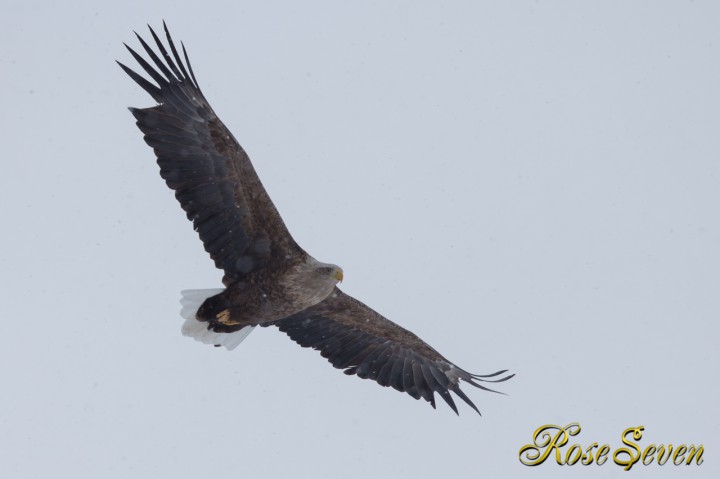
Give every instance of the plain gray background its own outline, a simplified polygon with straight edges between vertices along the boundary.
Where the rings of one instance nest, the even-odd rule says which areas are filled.
[[[703,466],[634,466],[633,477],[718,477],[720,266],[720,134],[720,8],[716,2],[544,2],[213,2],[41,2],[4,0],[0,32],[2,158],[0,287],[3,303],[0,414],[0,476],[5,477],[351,477],[630,477],[615,465],[525,467],[517,453],[541,424],[580,422],[583,430],[573,442],[618,445],[624,428],[645,425],[643,444],[705,444]],[[181,337],[178,298],[181,289],[219,287],[221,278],[171,195],[126,106],[151,106],[154,102],[113,63],[135,64],[120,42],[139,47],[133,29],[147,37],[146,22],[160,29],[163,17],[187,47],[199,82],[212,106],[249,153],[264,184],[297,241],[316,258],[342,265],[347,277],[341,288],[419,335],[461,367],[480,374],[508,368],[518,375],[500,387],[507,397],[464,388],[484,414],[481,418],[462,404],[459,418],[441,402],[436,412],[425,403],[334,370],[317,352],[298,347],[275,329],[258,329],[232,354]]]

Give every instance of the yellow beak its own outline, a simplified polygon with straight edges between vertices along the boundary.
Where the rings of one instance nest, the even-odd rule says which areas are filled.
[[[342,282],[343,280],[343,271],[339,269],[338,269],[335,274],[335,278],[339,281],[337,282]]]

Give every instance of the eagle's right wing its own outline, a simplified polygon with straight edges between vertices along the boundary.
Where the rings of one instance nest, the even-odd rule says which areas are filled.
[[[344,369],[346,374],[355,374],[359,377],[373,380],[383,386],[390,386],[417,399],[422,398],[435,407],[434,392],[438,393],[456,413],[459,413],[449,391],[457,395],[476,411],[480,413],[476,406],[460,388],[460,380],[487,391],[493,391],[478,382],[500,382],[510,379],[513,375],[502,376],[506,370],[487,375],[474,375],[456,366],[411,332],[390,321],[367,306],[336,288],[330,296],[318,304],[301,312],[272,323],[301,346],[316,349],[336,368]]]

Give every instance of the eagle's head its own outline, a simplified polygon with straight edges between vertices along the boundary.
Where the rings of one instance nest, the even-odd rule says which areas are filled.
[[[343,281],[343,270],[338,266],[333,264],[321,262],[308,255],[306,261],[300,265],[299,270],[308,284],[312,283],[319,287],[325,285],[331,289],[339,282]]]
[[[315,272],[322,278],[329,278],[330,282],[334,285],[343,280],[343,270],[339,266],[331,264],[323,264],[323,266],[316,267]]]
[[[343,277],[343,271],[339,266],[332,264],[320,262],[308,255],[306,260],[298,264],[289,271],[283,282],[287,288],[288,292],[296,296],[297,300],[306,307],[313,305],[323,300],[331,294],[338,282],[342,281]]]
[[[338,266],[333,264],[325,263],[313,260],[315,263],[307,273],[306,280],[308,285],[312,285],[312,289],[316,289],[324,298],[331,293],[336,285],[343,280],[343,270]]]

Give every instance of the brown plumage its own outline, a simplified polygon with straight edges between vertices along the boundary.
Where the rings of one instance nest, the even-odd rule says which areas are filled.
[[[316,349],[337,368],[427,401],[435,407],[434,392],[438,393],[457,414],[450,390],[479,413],[478,409],[460,388],[460,380],[484,390],[489,390],[478,382],[501,382],[513,377],[502,371],[484,376],[471,374],[453,364],[411,332],[402,328],[338,289],[335,285],[343,279],[340,267],[315,260],[294,241],[261,183],[246,153],[215,114],[200,90],[184,47],[182,60],[164,24],[169,52],[152,29],[149,29],[162,58],[138,35],[139,41],[155,67],[126,45],[132,55],[155,84],[118,62],[122,69],[157,102],[156,106],[142,109],[130,108],[147,143],[155,152],[161,175],[177,198],[217,267],[223,271],[225,290],[202,290],[183,292],[184,333],[201,341],[234,349],[255,326],[276,326],[301,346]]]

